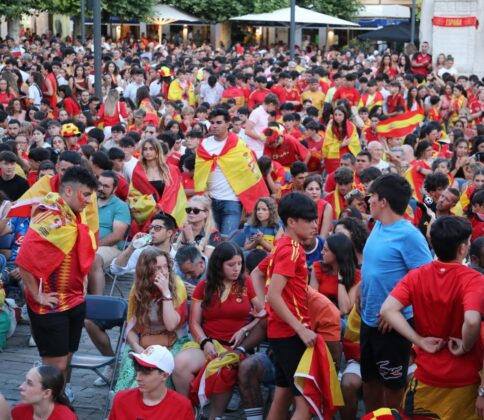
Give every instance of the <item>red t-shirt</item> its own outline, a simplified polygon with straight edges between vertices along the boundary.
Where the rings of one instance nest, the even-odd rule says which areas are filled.
[[[335,171],[334,171],[328,174],[324,187],[324,191],[328,193],[332,192],[334,191],[336,187],[336,183],[334,177]]]
[[[437,260],[409,272],[398,284],[390,294],[404,306],[413,305],[415,328],[418,334],[424,337],[437,337],[447,340],[451,337],[462,337],[462,327],[464,320],[464,311],[481,311],[481,298],[484,293],[484,276],[477,272],[459,263],[444,263]],[[446,388],[455,387],[460,387],[478,383],[480,379],[478,373],[482,366],[482,345],[478,341],[471,351],[462,356],[456,357],[452,355],[446,346],[439,352],[432,355],[415,346],[417,369],[414,376],[427,385]]]
[[[228,342],[236,331],[247,325],[250,319],[251,302],[256,296],[250,277],[246,276],[245,281],[245,285],[240,295],[236,286],[232,287],[226,300],[221,302],[219,296],[213,295],[210,304],[207,308],[202,308],[202,327],[206,335],[215,339]],[[203,301],[205,293],[206,280],[202,280],[196,287],[192,296],[192,301]]]
[[[403,97],[399,94],[398,94],[394,96],[392,95],[388,96],[386,103],[387,103],[387,111],[388,113],[392,113],[396,112],[397,106],[401,106],[405,107],[405,101]]]
[[[306,158],[308,151],[302,144],[291,136],[287,135],[284,135],[284,140],[282,144],[278,147],[273,149],[269,147],[265,143],[263,155],[270,157],[273,161],[277,161],[282,165],[289,168],[291,164],[297,160],[304,161]]]
[[[313,269],[317,280],[319,285],[318,291],[322,294],[326,296],[333,302],[337,305],[338,299],[338,278],[337,274],[333,274],[328,272],[326,267],[322,266],[320,262],[313,264]],[[356,285],[360,282],[361,278],[361,272],[357,268],[356,272],[354,285]]]
[[[273,160],[272,165],[273,165],[273,169],[271,173],[271,176],[275,183],[282,185],[286,184],[286,173],[284,167],[278,162]]]
[[[287,98],[287,93],[286,89],[282,86],[278,84],[274,84],[271,88],[270,90],[273,94],[277,95],[278,99],[281,104],[286,102]]]
[[[287,236],[283,236],[277,241],[272,253],[266,262],[267,270],[267,286],[272,280],[272,276],[275,274],[281,275],[287,278],[287,282],[282,292],[282,297],[287,307],[300,322],[310,328],[310,321],[308,309],[307,293],[308,283],[308,272],[305,253],[300,243]],[[267,330],[269,338],[285,338],[294,336],[297,333],[277,315],[269,305],[267,305],[268,313],[268,326]],[[264,268],[264,265],[260,265],[259,269]]]
[[[484,236],[484,221],[479,215],[473,214],[469,219],[471,223],[472,227],[472,232],[471,241],[473,241],[478,238],[482,236]]]
[[[184,172],[181,174],[182,182],[182,183],[184,190],[194,190],[194,180],[192,176],[188,172]]]
[[[341,99],[347,99],[349,102],[351,106],[357,106],[360,100],[360,96],[359,91],[355,88],[348,88],[344,86],[340,86],[335,92],[334,96],[333,97],[333,102],[335,102]]]
[[[484,111],[484,105],[479,102],[479,101],[474,99],[469,104],[470,109],[470,113],[473,114]],[[475,124],[479,124],[481,123],[483,119],[481,115],[474,120]]]
[[[63,101],[63,107],[69,115],[76,116],[80,114],[81,110],[79,106],[76,101],[75,102],[72,98],[66,97]]]
[[[149,420],[153,419],[162,420],[170,420],[174,419],[181,420],[191,420],[195,419],[190,400],[174,391],[170,389],[167,390],[167,394],[160,403],[154,406],[149,406],[144,403],[139,388],[120,391],[114,398],[113,405],[109,416],[109,420]]]
[[[262,90],[264,91],[258,90],[256,90],[251,93],[248,100],[248,108],[252,110],[253,109],[255,109],[258,105],[262,104],[266,96],[270,93],[272,93],[267,89]]]
[[[118,185],[116,189],[115,194],[119,199],[123,201],[127,201],[129,190],[129,184],[123,176],[118,173],[117,172],[118,180]]]
[[[74,412],[67,407],[67,406],[56,403],[54,406],[54,409],[48,418],[48,420],[76,420],[77,418]],[[28,404],[19,404],[13,408],[11,412],[12,420],[26,420],[33,419],[33,406]]]
[[[420,52],[413,55],[412,60],[415,61],[419,64],[424,63],[428,64],[427,65],[432,63],[432,55],[428,54],[424,56]],[[429,72],[429,71],[426,66],[418,67],[413,67],[412,65],[411,69],[412,73],[416,74],[420,74],[426,77]]]

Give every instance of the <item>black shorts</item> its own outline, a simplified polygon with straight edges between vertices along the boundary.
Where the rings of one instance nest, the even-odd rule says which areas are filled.
[[[363,382],[368,382],[374,380],[381,381],[385,387],[396,390],[405,388],[411,348],[411,342],[393,330],[385,334],[381,334],[376,327],[370,327],[362,321],[361,323],[360,342],[361,362],[361,374]],[[413,319],[408,321],[413,327]]]
[[[60,357],[65,356],[69,353],[74,353],[78,349],[85,317],[86,315],[86,305],[85,302],[75,307],[64,312],[41,314],[37,314],[28,309],[32,332],[40,357]]]
[[[290,388],[294,395],[295,396],[300,396],[301,394],[294,384],[294,374],[301,359],[306,349],[305,345],[298,335],[295,336],[284,338],[269,339],[269,344],[273,352],[275,369],[275,385],[282,388]]]

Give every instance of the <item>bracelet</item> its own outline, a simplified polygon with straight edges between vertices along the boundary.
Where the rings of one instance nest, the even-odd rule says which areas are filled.
[[[200,343],[200,347],[202,350],[203,352],[205,344],[208,342],[212,343],[212,338],[210,337],[205,337]]]
[[[238,346],[233,349],[239,351],[245,355],[247,354],[246,349],[242,346]]]

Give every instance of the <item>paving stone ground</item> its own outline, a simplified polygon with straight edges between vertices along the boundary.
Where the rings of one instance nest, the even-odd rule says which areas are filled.
[[[30,335],[29,325],[19,324],[14,334],[8,341],[7,348],[0,355],[0,391],[12,407],[19,402],[19,387],[23,380],[26,373],[39,358],[36,347],[29,347],[28,342]],[[74,404],[79,420],[102,420],[102,409],[106,401],[108,392],[107,387],[93,387],[93,381],[97,378],[96,374],[88,370],[77,370],[72,371],[71,385],[75,394]],[[86,353],[98,354],[97,350],[92,343],[85,331],[83,331],[79,351]],[[131,278],[125,277],[118,282],[126,299],[131,283]],[[226,413],[224,418],[228,420],[242,420],[246,417],[241,409],[233,413]],[[110,333],[113,343],[116,336],[117,329]],[[111,287],[111,282],[108,281],[106,287],[108,293]]]

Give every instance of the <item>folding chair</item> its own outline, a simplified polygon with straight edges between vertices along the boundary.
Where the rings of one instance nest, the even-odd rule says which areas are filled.
[[[114,356],[109,356],[95,355],[77,352],[73,356],[70,365],[71,368],[86,369],[94,371],[100,377],[109,385],[108,396],[106,403],[103,409],[103,419],[106,417],[109,406],[109,394],[113,387],[124,337],[128,304],[124,299],[118,297],[94,295],[86,295],[86,318],[95,321],[105,321],[110,323],[111,325],[119,327],[119,336],[117,342]],[[104,376],[101,370],[104,367],[114,363],[112,379],[110,380]]]
[[[118,284],[117,285],[117,280],[119,276],[120,275],[115,275],[111,273],[109,267],[105,272],[104,274],[112,280],[112,283],[110,291],[109,296],[112,296],[114,292],[115,287],[116,288],[122,298],[124,298],[124,294],[122,290]],[[126,249],[129,244],[129,236],[130,230],[128,227],[128,229],[125,236],[123,247],[123,251]]]

